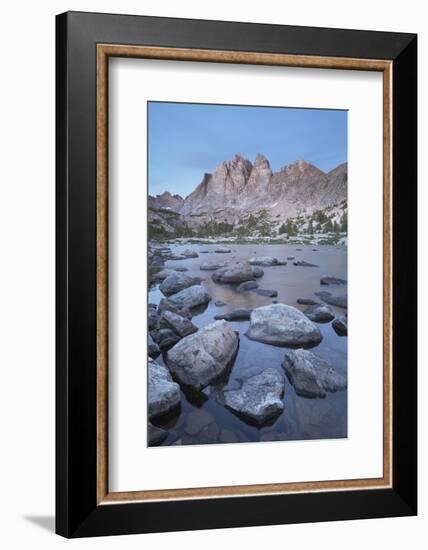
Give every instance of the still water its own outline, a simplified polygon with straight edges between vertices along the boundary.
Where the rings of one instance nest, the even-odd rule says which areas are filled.
[[[296,303],[297,298],[319,299],[313,293],[322,290],[341,295],[346,293],[346,285],[320,286],[320,278],[325,275],[347,279],[347,248],[340,246],[286,245],[248,244],[230,245],[231,253],[221,254],[213,252],[220,247],[214,244],[187,245],[170,245],[171,250],[177,254],[187,249],[210,252],[201,254],[197,257],[178,261],[168,260],[165,264],[166,268],[186,267],[188,275],[201,277],[212,299],[205,310],[194,315],[192,322],[199,327],[212,323],[216,314],[225,313],[237,308],[254,308],[271,304],[273,300],[293,306],[303,311],[306,307]],[[347,390],[327,394],[326,398],[320,399],[303,398],[297,395],[285,375],[284,411],[268,425],[257,427],[250,425],[220,404],[217,398],[217,389],[239,389],[242,380],[259,373],[270,366],[285,374],[281,366],[285,349],[249,340],[245,335],[250,321],[230,322],[231,327],[240,333],[239,350],[227,379],[215,387],[209,396],[198,399],[182,392],[181,409],[178,415],[155,424],[169,429],[169,435],[161,445],[221,443],[337,438],[347,437]],[[236,293],[232,285],[220,285],[211,280],[212,272],[198,269],[203,262],[232,264],[241,261],[245,261],[254,256],[272,256],[287,261],[287,266],[264,267],[264,276],[258,280],[259,288],[279,291],[275,299],[257,295],[253,292]],[[347,337],[338,337],[330,323],[318,324],[323,336],[322,342],[310,350],[326,358],[339,373],[347,374]],[[158,304],[163,297],[156,284],[149,289],[149,303]],[[320,267],[297,267],[292,263],[303,259]],[[346,315],[346,310],[331,306],[337,316]],[[206,428],[195,435],[194,423],[202,424]],[[215,301],[223,301],[227,306],[215,307]],[[294,256],[296,260],[287,260],[287,256]],[[162,363],[162,356],[156,360]]]

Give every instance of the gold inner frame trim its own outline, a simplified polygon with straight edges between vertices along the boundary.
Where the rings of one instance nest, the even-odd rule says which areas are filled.
[[[232,497],[292,493],[386,488],[392,486],[392,321],[392,73],[392,61],[363,59],[213,50],[98,44],[97,49],[97,247],[97,497],[98,506],[112,503]],[[377,478],[264,484],[160,490],[147,490],[123,492],[109,492],[108,485],[108,61],[109,57],[119,57],[281,66],[292,67],[376,71],[383,73],[383,477]]]

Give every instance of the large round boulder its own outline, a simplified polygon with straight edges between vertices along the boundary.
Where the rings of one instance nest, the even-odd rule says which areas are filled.
[[[239,342],[239,335],[229,327],[226,321],[217,321],[200,329],[195,333],[184,338],[167,353],[167,364],[174,376],[180,383],[197,391],[201,390],[221,377],[228,369],[232,360],[235,356]]]
[[[301,312],[297,309],[291,306],[283,304],[273,304],[266,306],[254,309],[250,318],[250,326],[246,333],[247,338],[269,344],[280,346],[289,346],[304,347],[314,346],[320,343],[322,339],[322,335],[317,325],[310,320]]]
[[[200,279],[199,278],[191,277],[184,273],[175,272],[167,276],[162,282],[159,287],[161,291],[165,296],[169,296],[175,294],[184,289],[199,283]]]

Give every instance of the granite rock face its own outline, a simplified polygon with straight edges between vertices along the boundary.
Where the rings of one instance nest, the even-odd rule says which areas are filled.
[[[148,413],[150,419],[169,413],[169,412],[180,405],[180,392],[179,385],[173,381],[171,375],[166,367],[157,363],[150,358],[148,361]]]
[[[250,326],[246,334],[247,338],[269,344],[280,346],[286,346],[307,347],[316,345],[320,343],[322,339],[321,333],[317,325],[310,320],[301,312],[297,309],[291,306],[283,304],[273,304],[266,306],[254,309],[251,315],[250,322]]]
[[[284,407],[282,399],[284,392],[284,376],[274,368],[268,368],[260,373],[245,380],[241,388],[237,390],[232,390],[224,391],[223,396],[225,406],[240,416],[257,424],[261,425],[273,417],[281,413]]]
[[[293,386],[297,394],[306,397],[325,397],[326,392],[333,392],[347,388],[347,383],[346,378],[335,370],[327,360],[316,354],[304,349],[298,349],[296,350],[288,350],[285,355],[282,365],[290,382]]]
[[[195,333],[184,338],[167,353],[167,363],[170,370],[180,383],[197,391],[201,390],[222,376],[228,369],[237,351],[239,342],[239,335],[229,327],[225,320],[215,322],[200,329]]]

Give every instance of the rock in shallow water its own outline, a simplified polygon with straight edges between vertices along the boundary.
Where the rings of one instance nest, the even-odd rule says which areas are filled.
[[[236,309],[229,312],[223,314],[219,314],[215,315],[214,319],[219,320],[234,321],[249,320],[253,310],[251,309],[239,308],[241,309]]]
[[[315,304],[317,305],[312,305],[305,309],[304,314],[311,320],[315,322],[328,322],[332,320],[335,316],[333,311],[330,306],[323,304]]]
[[[340,336],[347,336],[347,319],[344,317],[339,317],[335,319],[334,319],[332,323],[332,325],[336,333]]]
[[[272,266],[281,266],[286,265],[287,262],[278,260],[277,258],[268,256],[262,256],[260,257],[254,257],[249,259],[249,263],[250,265],[267,267]]]
[[[187,249],[182,252],[181,251],[181,255],[187,258],[194,258],[198,257],[198,253],[195,251],[189,250],[191,249]]]
[[[298,298],[297,301],[298,304],[305,305],[316,305],[320,303],[312,299]]]
[[[346,284],[347,281],[343,279],[335,277],[331,277],[327,276],[326,277],[322,277],[320,280],[320,284],[322,285],[341,284]]]
[[[166,277],[160,285],[159,288],[164,295],[169,296],[177,293],[184,289],[200,283],[200,278],[191,277],[183,273],[176,272]]]
[[[261,425],[268,420],[282,412],[284,405],[282,399],[284,392],[284,379],[283,375],[273,368],[268,368],[259,374],[251,377],[244,381],[241,389],[225,391],[223,395],[225,406],[237,414],[256,423],[257,425]]]
[[[224,263],[216,263],[204,262],[204,263],[200,265],[200,270],[207,271],[214,271],[221,268],[225,267],[227,265]]]
[[[206,290],[203,286],[199,285],[194,285],[183,290],[169,297],[169,301],[174,305],[182,308],[184,307],[191,308],[208,303],[211,298]]]
[[[157,363],[149,358],[148,365],[148,412],[150,420],[151,418],[166,414],[175,408],[180,404],[180,392],[179,385],[173,381],[171,375],[165,366]]]
[[[169,433],[165,430],[156,426],[155,426],[149,422],[148,423],[148,445],[150,446],[154,446],[158,445],[164,441],[168,434]]]
[[[330,292],[324,291],[320,291],[313,293],[317,296],[323,301],[331,305],[344,308],[347,309],[347,296],[343,295],[344,296],[333,296]]]
[[[301,312],[297,309],[291,306],[283,304],[273,304],[262,307],[253,310],[250,320],[250,326],[246,334],[247,338],[269,344],[280,346],[311,346],[319,344],[323,338],[317,325],[311,321]]]
[[[274,290],[262,289],[257,289],[253,291],[260,296],[273,297],[277,297],[278,295],[278,291]]]
[[[292,263],[294,264],[292,265],[296,266],[301,267],[319,267],[318,265],[314,264],[304,261],[296,261]]]
[[[191,320],[192,316],[190,310],[186,307],[180,307],[173,305],[170,301],[165,298],[162,298],[159,304],[158,309],[158,313],[162,314],[162,312],[167,311],[171,311],[171,312]]]
[[[239,284],[236,289],[236,291],[240,293],[243,292],[252,290],[257,289],[259,285],[256,281],[252,280],[251,281],[247,281]]]
[[[163,353],[172,348],[181,338],[171,329],[167,328],[162,328],[156,331],[152,331],[151,333],[153,340],[158,344],[159,350]]]
[[[296,350],[288,350],[285,355],[282,365],[287,375],[297,394],[306,397],[325,397],[327,391],[332,392],[347,388],[346,378],[334,370],[329,362],[320,356],[307,350],[301,349]]]
[[[226,321],[217,321],[200,329],[195,333],[184,338],[167,353],[167,363],[169,368],[179,382],[184,385],[198,391],[209,385],[224,374],[228,369],[237,351],[239,342],[239,335],[229,327]]]
[[[161,328],[167,328],[172,330],[181,338],[185,337],[197,331],[198,329],[191,321],[185,318],[170,311],[164,311],[161,316],[159,324]]]
[[[218,253],[231,253],[231,249],[223,247],[217,249],[213,252]]]
[[[247,265],[248,264],[236,264],[234,265],[228,266],[221,268],[217,270],[212,274],[212,278],[215,282],[220,283],[240,283],[246,281],[254,280],[256,278],[261,277],[264,273],[260,267]]]

